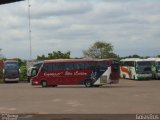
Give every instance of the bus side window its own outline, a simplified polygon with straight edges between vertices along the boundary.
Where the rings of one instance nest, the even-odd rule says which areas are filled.
[[[50,63],[46,63],[45,65],[44,63],[42,70],[45,72],[52,71],[52,64]]]
[[[47,71],[48,69],[48,65],[46,64],[44,64],[41,70],[43,72]]]
[[[72,63],[65,63],[65,70],[74,70],[74,64]]]
[[[96,62],[96,68],[107,68],[108,64],[107,66],[107,62],[103,61],[98,61],[100,62]]]
[[[77,70],[81,70],[85,68],[84,65],[84,63],[78,62],[79,63],[74,63],[74,68]]]
[[[52,64],[52,71],[63,70],[64,70],[64,63],[56,63]]]

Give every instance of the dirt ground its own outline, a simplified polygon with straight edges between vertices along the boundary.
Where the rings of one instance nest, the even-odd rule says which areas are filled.
[[[125,80],[121,79],[119,84],[109,85],[97,88],[85,88],[85,86],[59,86],[55,88],[53,87],[45,88],[41,88],[41,86],[32,86],[28,83],[16,83],[0,84],[0,113],[4,113],[17,114],[19,113],[24,114],[144,114],[142,113],[149,114],[156,114],[160,113],[160,80],[151,80],[141,81]]]

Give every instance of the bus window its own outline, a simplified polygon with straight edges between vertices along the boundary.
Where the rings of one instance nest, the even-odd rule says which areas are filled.
[[[41,70],[47,71],[45,72],[52,71],[52,64],[50,63],[45,64],[43,65],[43,69]]]
[[[57,63],[53,64],[53,71],[55,71],[64,70],[65,66],[64,67],[64,63]]]
[[[105,68],[106,70],[107,66],[107,65],[105,61],[100,61],[96,62],[96,68]]]
[[[96,64],[94,63],[96,62],[85,62],[84,65],[85,65],[85,69],[94,69]]]
[[[74,68],[77,70],[83,70],[85,68],[84,63],[78,62],[79,63],[74,63]]]
[[[63,64],[65,65],[65,70],[74,70],[74,64],[72,63],[67,63]]]

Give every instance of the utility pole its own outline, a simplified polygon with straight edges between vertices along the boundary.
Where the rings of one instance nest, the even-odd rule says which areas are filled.
[[[28,20],[29,24],[28,22],[29,26],[29,41],[30,55],[30,60],[32,60],[32,40],[31,31],[32,33],[31,28],[31,20],[30,11],[31,5],[29,0],[28,1]]]

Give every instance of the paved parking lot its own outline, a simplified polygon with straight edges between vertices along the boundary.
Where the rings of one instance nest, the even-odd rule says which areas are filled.
[[[83,86],[59,86],[55,88],[52,87],[48,88],[42,88],[39,86],[32,86],[28,83],[0,84],[0,113],[11,113],[44,114],[52,113],[57,114],[72,113],[77,114],[86,113],[90,114],[94,113],[99,114],[122,113],[160,113],[160,80],[141,81],[125,80],[120,80],[120,84],[104,86],[99,88],[86,88]]]

